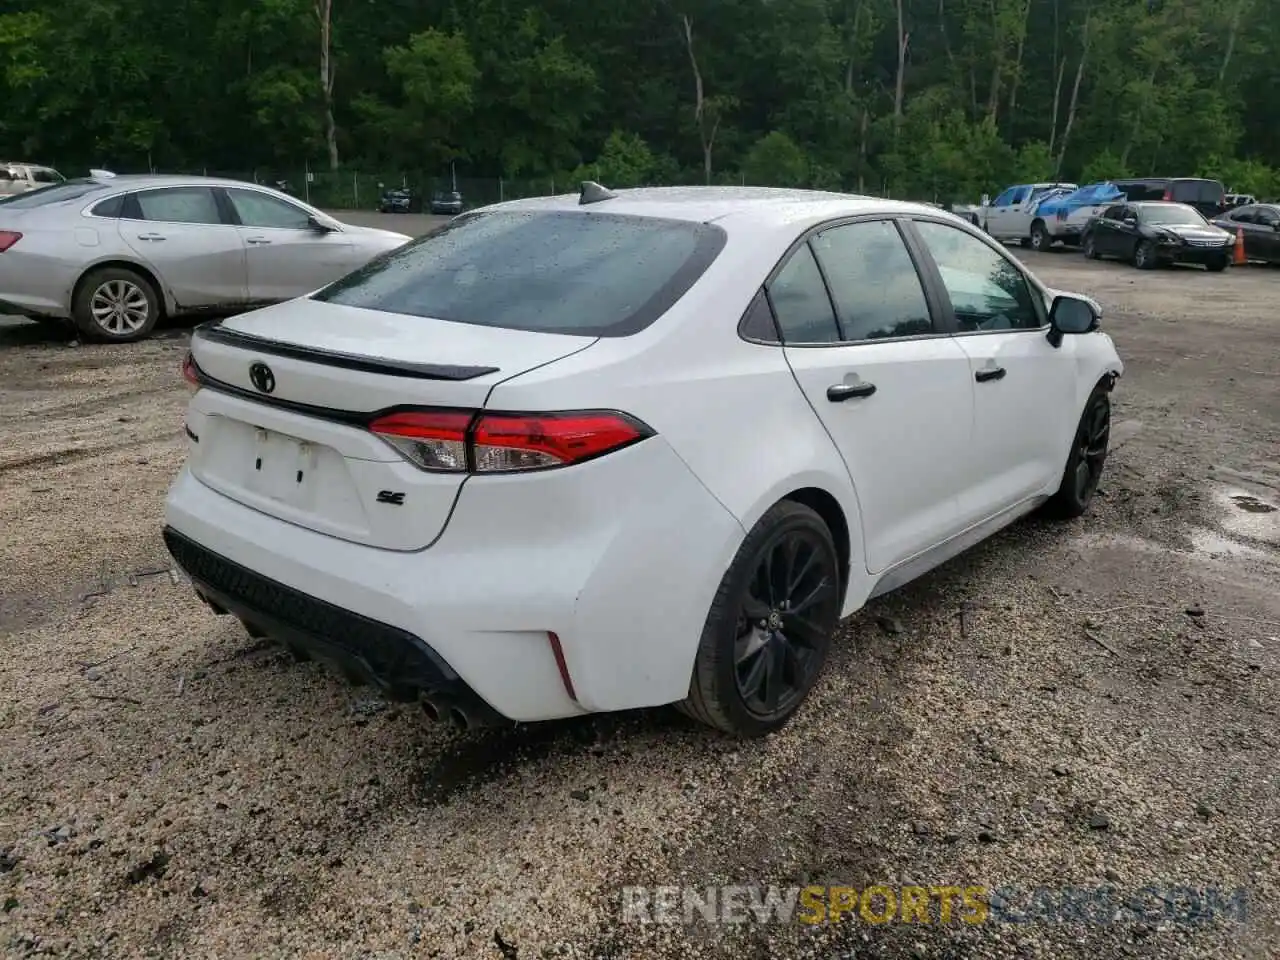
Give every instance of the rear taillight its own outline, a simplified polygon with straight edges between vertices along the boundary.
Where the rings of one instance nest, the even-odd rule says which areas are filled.
[[[368,427],[418,468],[434,472],[504,473],[543,470],[579,463],[622,448],[653,435],[650,427],[626,414],[609,411],[530,413],[491,413],[449,410],[406,410],[376,418]]]
[[[1162,197],[1162,200],[1168,202],[1173,200],[1173,193],[1171,188],[1165,191]]]
[[[198,368],[190,351],[188,352],[184,359],[182,367],[182,374],[184,379],[193,391],[199,388],[200,384]]]
[[[18,232],[0,230],[0,253],[3,253],[12,247],[22,238],[23,234]]]

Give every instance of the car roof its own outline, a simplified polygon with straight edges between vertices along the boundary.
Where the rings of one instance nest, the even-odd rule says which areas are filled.
[[[952,217],[962,222],[962,218],[926,204],[815,190],[757,187],[707,186],[703,187],[648,187],[615,190],[613,197],[581,207],[578,194],[520,199],[480,208],[485,211],[585,210],[709,223],[732,218],[748,218],[766,221],[777,226],[866,214],[924,213]]]

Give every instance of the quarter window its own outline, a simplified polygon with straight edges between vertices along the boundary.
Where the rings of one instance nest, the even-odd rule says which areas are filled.
[[[1044,325],[1031,289],[1023,273],[1009,260],[980,239],[946,224],[919,220],[915,226],[938,267],[945,288],[951,301],[960,332],[979,332],[1038,328]]]
[[[140,192],[133,195],[143,220],[156,222],[202,224],[218,224],[222,222],[214,195],[211,189],[200,187],[175,187]]]
[[[810,245],[806,243],[798,248],[767,290],[784,343],[835,343],[840,339],[832,305]]]
[[[923,335],[933,333],[928,304],[916,268],[894,222],[883,220],[841,225],[816,234],[811,243],[825,275],[835,306],[842,341],[849,342]]]
[[[306,229],[309,225],[310,214],[294,205],[260,192],[233,188],[226,191],[242,224],[249,227],[261,228]]]
[[[95,216],[106,218],[121,218],[125,195],[119,195],[100,202],[93,207],[90,212]]]

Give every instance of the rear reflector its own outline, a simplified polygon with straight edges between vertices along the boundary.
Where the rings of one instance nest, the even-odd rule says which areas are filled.
[[[22,238],[23,234],[11,231],[0,231],[0,253],[5,252],[17,243]]]
[[[377,418],[369,424],[369,429],[394,447],[401,455],[421,469],[436,472],[507,473],[548,469],[579,463],[622,448],[655,434],[648,426],[626,414],[610,411],[589,411],[534,413],[488,413],[468,411],[423,409],[396,412]]]

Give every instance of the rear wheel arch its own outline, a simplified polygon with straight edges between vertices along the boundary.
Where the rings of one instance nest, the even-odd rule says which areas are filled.
[[[160,297],[162,309],[162,316],[171,316],[174,312],[174,305],[170,298],[168,289],[153,271],[133,261],[117,259],[107,259],[90,265],[83,269],[72,288],[67,309],[74,310],[75,301],[90,276],[103,269],[118,269],[131,271],[136,273],[148,282]]]
[[[812,509],[824,522],[830,532],[836,548],[842,574],[842,582],[840,586],[841,602],[843,603],[849,584],[853,551],[850,526],[844,510],[837,499],[826,490],[816,487],[805,487],[788,493],[782,500],[799,503]]]

